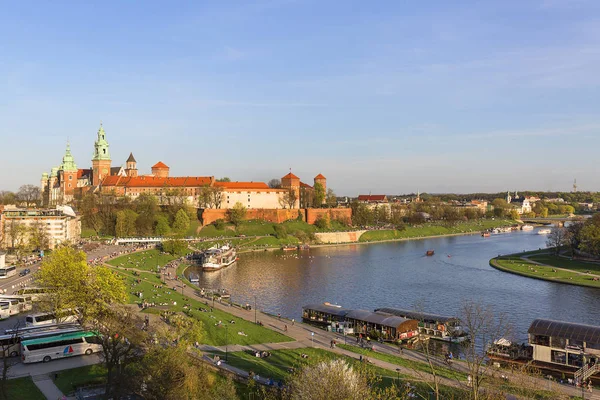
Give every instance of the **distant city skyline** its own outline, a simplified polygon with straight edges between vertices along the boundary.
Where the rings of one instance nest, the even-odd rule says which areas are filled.
[[[0,160],[0,190],[17,190],[21,184],[39,184],[42,173],[60,164],[68,139],[78,168],[90,168],[95,135],[102,120],[109,143],[113,166],[122,165],[132,151],[143,174],[158,160],[171,166],[171,176],[227,176],[236,181],[266,181],[284,176],[290,169],[306,181],[321,172],[338,195],[378,194],[504,192],[508,190],[571,191],[575,177],[579,191],[600,191],[597,150],[600,146],[600,74],[600,2],[592,0],[468,1],[457,4],[440,0],[426,3],[377,2],[321,2],[310,0],[267,0],[255,2],[176,3],[150,1],[139,4],[115,2],[4,4],[0,16],[0,139],[3,144]]]

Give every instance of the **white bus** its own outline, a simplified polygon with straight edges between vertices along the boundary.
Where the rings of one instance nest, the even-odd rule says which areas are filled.
[[[25,321],[25,327],[33,327],[49,325],[54,325],[62,323],[77,323],[79,319],[76,311],[70,310],[66,310],[58,312],[58,316],[54,313],[40,313],[27,315]]]
[[[44,362],[48,362],[53,359],[65,358],[84,354],[88,355],[102,350],[101,341],[100,337],[94,332],[78,332],[74,333],[67,333],[49,337],[21,341],[21,358],[23,363]]]
[[[4,308],[8,305],[9,312],[9,316],[11,316],[16,315],[20,313],[20,309],[21,307],[18,299],[0,299],[0,308]]]
[[[0,295],[0,302],[4,301],[5,300],[11,300],[13,299],[18,301],[19,303],[19,310],[20,312],[32,310],[33,306],[32,297],[29,295]]]
[[[37,301],[41,301],[45,295],[47,295],[51,290],[52,289],[33,287],[25,287],[27,288],[19,289],[12,294],[17,295],[27,295],[31,296],[32,301],[36,302]]]
[[[57,326],[41,330],[40,328],[36,328],[21,332],[17,330],[13,332],[0,335],[0,349],[4,349],[4,352],[0,351],[0,357],[15,357],[19,355],[21,350],[20,341],[29,340],[54,336],[61,334],[70,333],[83,332],[83,329],[79,326],[72,326],[66,327]]]
[[[0,320],[2,320],[6,319],[10,317],[10,304],[6,302],[5,303],[1,303],[0,301]]]
[[[0,279],[2,279],[10,277],[15,275],[16,273],[16,266],[12,265],[13,266],[6,266],[2,268],[0,268]]]

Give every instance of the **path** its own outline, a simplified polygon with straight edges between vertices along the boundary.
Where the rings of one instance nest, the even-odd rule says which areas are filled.
[[[60,390],[54,383],[50,375],[39,375],[31,377],[34,383],[46,398],[46,399],[51,400],[63,399],[64,395]],[[75,397],[65,397],[64,398],[70,400],[75,400]]]
[[[556,270],[560,270],[565,272],[569,272],[578,275],[584,276],[588,276],[594,278],[598,278],[599,276],[598,274],[582,272],[576,271],[572,269],[558,267],[551,265],[543,263],[530,259],[531,256],[546,255],[554,255],[550,253],[538,253],[538,254],[527,256],[522,256],[518,258],[533,264],[552,268]],[[563,257],[560,254],[559,257]]]

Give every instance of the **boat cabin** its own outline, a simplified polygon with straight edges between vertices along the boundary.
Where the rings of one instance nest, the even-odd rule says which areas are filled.
[[[417,321],[403,318],[388,313],[378,312],[373,312],[365,310],[352,310],[345,315],[347,323],[353,328],[355,334],[360,334],[367,335],[375,332],[386,340],[392,340],[407,339],[417,334]]]
[[[600,326],[596,326],[541,319],[535,319],[528,330],[529,338],[529,342],[533,348],[533,360],[546,363],[563,365],[576,368],[580,368],[586,364],[595,365],[600,362]]]
[[[303,319],[308,322],[326,325],[337,323],[344,322],[346,314],[352,310],[343,308],[337,305],[333,305],[329,303],[323,303],[321,304],[312,304],[303,306]]]
[[[379,308],[374,311],[381,312],[390,314],[407,319],[416,320],[418,323],[418,333],[437,339],[451,341],[457,341],[464,340],[467,336],[463,329],[459,318],[426,313],[394,308]]]

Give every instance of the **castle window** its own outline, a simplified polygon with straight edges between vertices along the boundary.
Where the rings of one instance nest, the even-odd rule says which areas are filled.
[[[72,175],[69,175],[69,180],[72,180]]]

